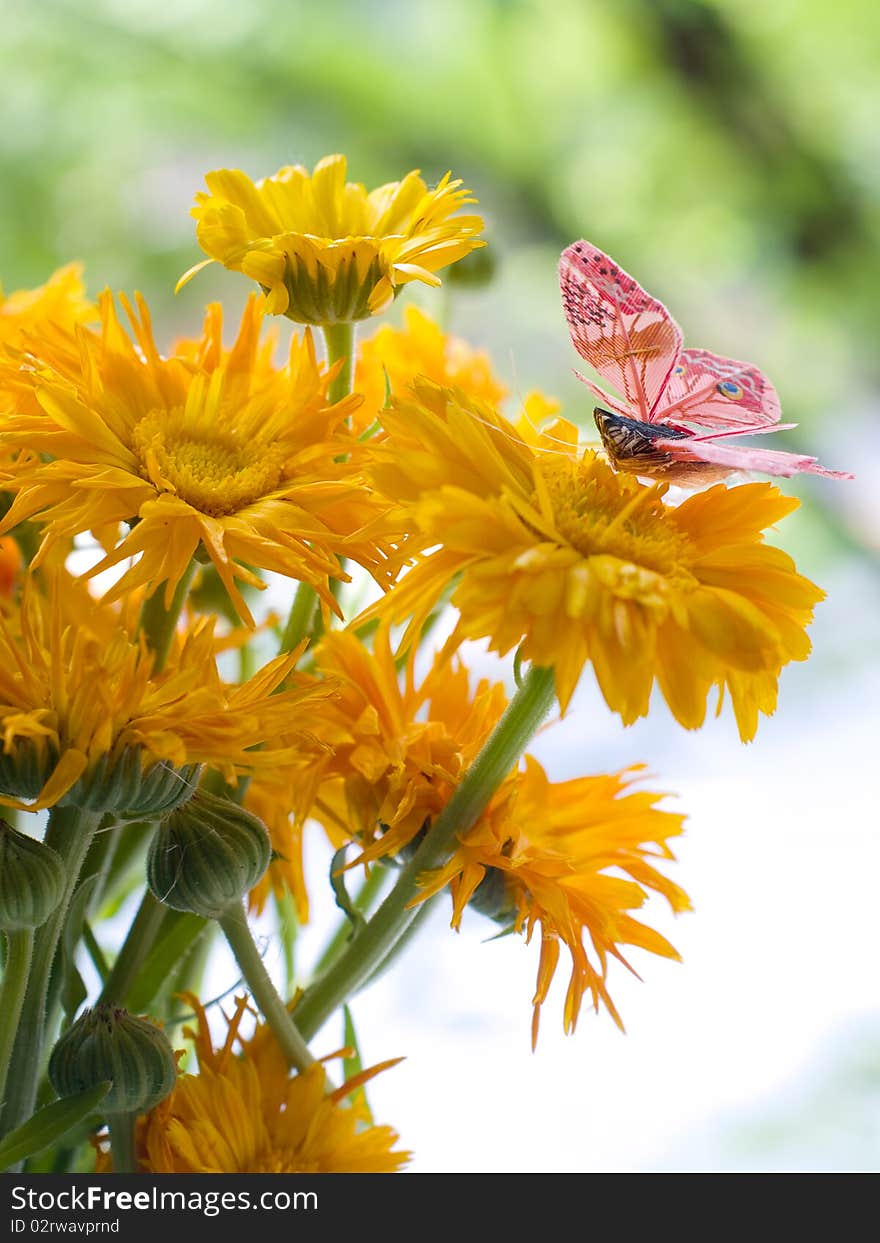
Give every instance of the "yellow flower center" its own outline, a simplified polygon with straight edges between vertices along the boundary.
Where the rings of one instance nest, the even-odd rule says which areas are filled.
[[[585,557],[610,556],[652,571],[664,577],[689,578],[692,552],[689,540],[668,518],[660,487],[649,488],[614,474],[604,463],[588,456],[577,463],[548,463],[541,466],[551,502],[556,528],[566,541]]]
[[[140,421],[133,430],[134,447],[140,458],[140,474],[160,490],[173,493],[201,512],[217,518],[237,512],[270,493],[278,484],[282,474],[284,455],[281,447],[252,434],[248,436],[228,430],[218,431],[193,425],[183,410],[154,410]]]

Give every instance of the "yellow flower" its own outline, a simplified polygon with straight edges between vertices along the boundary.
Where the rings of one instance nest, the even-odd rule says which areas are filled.
[[[328,404],[328,375],[317,363],[310,333],[292,341],[288,363],[279,369],[272,364],[272,340],[260,341],[262,317],[256,297],[248,302],[235,345],[223,350],[221,307],[209,307],[202,339],[167,359],[157,352],[145,303],[138,299],[139,319],[126,303],[136,340],[123,331],[108,293],[101,298],[101,333],[79,328],[77,338],[57,347],[31,339],[26,370],[43,410],[8,418],[0,442],[32,450],[5,485],[18,494],[0,532],[25,518],[36,517],[46,528],[37,566],[54,542],[94,528],[117,533],[116,543],[88,574],[95,574],[130,558],[137,558],[107,594],[113,600],[142,585],[152,590],[164,583],[166,607],[195,553],[210,558],[243,621],[254,624],[237,582],[265,586],[255,569],[274,571],[310,583],[330,608],[335,608],[327,577],[346,578],[337,557],[347,555],[381,577],[385,558],[376,530],[384,509],[364,490],[344,420],[358,398]],[[131,528],[119,539],[120,522]]]
[[[350,631],[327,634],[316,653],[316,668],[340,687],[339,694],[323,702],[312,718],[312,732],[328,749],[314,767],[313,781],[320,779],[311,813],[331,833],[345,833],[363,846],[359,863],[404,851],[428,822],[441,811],[507,706],[503,687],[482,680],[472,693],[466,667],[438,656],[423,682],[416,684],[412,659],[400,681],[386,630],[378,630],[372,653]]]
[[[88,597],[83,584],[63,577],[47,597],[31,581],[26,585],[20,609],[0,617],[0,804],[34,810],[61,804],[122,813],[167,810],[190,793],[202,764],[218,769],[233,784],[238,775],[291,759],[291,746],[275,745],[281,731],[305,733],[315,701],[333,690],[312,682],[275,694],[292,672],[296,654],[277,658],[241,686],[227,687],[217,672],[211,620],[202,619],[177,634],[163,672],[154,675],[152,656],[117,611]]]
[[[364,1081],[395,1062],[382,1063],[329,1093],[325,1068],[317,1063],[304,1073],[291,1076],[270,1031],[261,1025],[250,1040],[243,1040],[238,1029],[247,1008],[246,998],[239,998],[223,1046],[213,1048],[205,1011],[194,996],[186,995],[199,1020],[195,1035],[199,1073],[181,1075],[172,1093],[136,1124],[136,1154],[142,1171],[155,1174],[308,1173],[395,1173],[410,1159],[410,1153],[394,1148],[399,1136],[388,1126],[373,1125],[358,1099],[345,1103]],[[109,1163],[106,1157],[99,1157],[99,1169],[106,1170]],[[242,1053],[233,1052],[237,1040]]]
[[[249,782],[243,805],[260,818],[268,829],[272,847],[272,857],[268,869],[249,895],[249,909],[258,914],[262,912],[271,893],[278,898],[289,894],[294,903],[297,919],[303,925],[309,921],[309,900],[305,877],[304,850],[304,827],[320,785],[322,765],[327,749],[318,745],[315,735],[316,720],[314,708],[309,720],[309,735],[307,739],[299,738],[289,739],[283,734],[276,740],[279,748],[289,744],[294,753],[293,761],[264,767]],[[334,851],[350,839],[330,820],[324,820],[324,827]]]
[[[346,157],[334,154],[319,161],[311,175],[302,166],[288,166],[256,184],[240,170],[219,170],[206,175],[207,193],[199,192],[192,213],[196,220],[198,242],[210,257],[182,276],[178,288],[209,262],[217,261],[256,280],[266,292],[266,310],[303,323],[319,325],[360,320],[383,311],[402,284],[417,280],[435,286],[441,283],[435,273],[483,244],[477,237],[484,224],[478,215],[456,215],[460,207],[477,201],[448,174],[431,190],[414,170],[403,179],[368,192],[361,183],[346,183]]]
[[[0,358],[21,349],[28,334],[45,338],[60,333],[70,333],[75,324],[94,320],[97,310],[85,297],[81,265],[71,264],[57,270],[44,285],[33,289],[20,289],[5,297],[0,287]],[[27,409],[31,414],[39,411],[31,385],[17,380],[14,370],[5,367],[7,374],[0,383],[0,429],[4,422],[4,416],[13,410]],[[0,443],[0,487],[20,454],[28,455],[28,449],[17,450]]]
[[[788,661],[805,659],[811,648],[805,629],[823,592],[801,576],[786,553],[763,543],[763,531],[799,505],[768,483],[712,487],[675,507],[664,505],[665,484],[650,487],[614,471],[593,451],[577,452],[578,429],[562,419],[540,434],[523,419],[516,428],[490,407],[419,381],[412,401],[397,401],[381,415],[387,435],[374,445],[372,475],[380,490],[410,514],[406,521],[420,533],[424,551],[396,588],[357,621],[379,614],[395,622],[410,618],[409,641],[455,576],[461,575],[451,601],[460,610],[457,638],[488,638],[492,649],[503,654],[520,645],[523,658],[554,669],[558,697],[564,711],[586,663],[590,662],[607,703],[628,724],[646,714],[655,678],[676,719],[688,729],[702,725],[711,687],[729,690],[742,739],[752,739],[760,714],[775,711],[779,671]]]
[[[74,324],[95,319],[95,308],[86,298],[82,278],[82,269],[80,264],[71,264],[57,270],[44,285],[31,289],[20,289],[5,297],[0,289],[0,345],[7,347],[20,347],[24,333],[52,331],[58,328],[70,329]]]
[[[363,405],[355,412],[356,430],[363,430],[370,426],[386,403],[387,387],[393,394],[402,395],[416,377],[423,376],[442,386],[461,388],[472,398],[495,405],[506,397],[507,391],[494,374],[486,351],[478,351],[459,338],[443,333],[439,326],[417,307],[406,307],[403,330],[385,324],[359,346],[354,387],[364,398]]]
[[[631,916],[654,890],[663,896],[675,913],[690,909],[688,895],[656,869],[651,859],[674,860],[667,840],[680,834],[684,817],[656,808],[661,794],[627,791],[636,770],[551,784],[538,761],[526,756],[525,770],[509,775],[476,825],[462,837],[447,865],[425,876],[421,901],[449,885],[453,901],[452,927],[457,928],[468,903],[531,940],[535,928],[540,927],[541,949],[533,1007],[532,1046],[537,1040],[540,1011],[555,972],[562,943],[572,956],[572,970],[564,1008],[565,1032],[574,1031],[584,994],[588,994],[596,1011],[602,1003],[621,1028],[623,1024],[605,986],[610,957],[629,966],[619,947],[628,945],[677,960],[678,954],[663,936]],[[593,949],[593,960],[584,944],[585,933]]]

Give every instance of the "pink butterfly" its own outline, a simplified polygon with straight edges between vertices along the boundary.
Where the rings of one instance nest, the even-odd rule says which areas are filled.
[[[853,478],[848,474],[827,470],[807,455],[727,444],[726,437],[771,432],[796,426],[780,423],[781,411],[775,388],[757,367],[700,349],[682,349],[683,335],[668,311],[604,253],[582,239],[567,247],[560,256],[559,271],[563,306],[574,347],[596,372],[623,396],[617,399],[576,372],[602,404],[593,413],[608,456],[616,469],[679,483],[701,484],[723,477],[735,470],[755,470],[778,477],[808,472],[832,478]]]

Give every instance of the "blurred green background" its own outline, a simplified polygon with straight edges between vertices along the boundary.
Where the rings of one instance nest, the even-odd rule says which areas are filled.
[[[783,543],[805,572],[837,590],[837,621],[826,627],[812,685],[844,688],[825,727],[840,734],[854,701],[845,687],[877,685],[876,614],[861,608],[865,591],[876,598],[876,556],[880,543],[878,403],[880,304],[878,116],[880,112],[880,32],[871,0],[566,0],[173,0],[43,0],[38,4],[1,0],[5,124],[0,129],[0,277],[7,290],[39,284],[60,263],[83,259],[90,290],[141,288],[153,306],[159,341],[197,330],[206,300],[242,304],[246,281],[213,267],[173,297],[175,279],[200,257],[188,209],[207,169],[238,166],[255,178],[336,150],[349,154],[349,177],[375,186],[417,167],[432,181],[450,169],[479,195],[498,269],[490,287],[439,295],[412,289],[404,296],[446,315],[454,331],[491,348],[499,373],[519,393],[539,385],[586,423],[591,403],[570,373],[576,362],[561,315],[555,267],[560,248],[582,235],[608,251],[672,309],[690,343],[759,363],[779,389],[785,418],[802,426],[773,442],[817,454],[826,466],[858,472],[851,485],[804,478],[784,483],[807,503],[786,525]],[[784,1166],[794,1142],[819,1145],[802,1163],[822,1165],[822,1129],[849,1092],[871,1139],[852,1139],[858,1151],[876,1153],[880,1074],[875,1056],[849,1058],[832,1042],[814,1077],[815,1093],[738,1121],[718,1150],[723,1164],[740,1141],[768,1167]],[[841,761],[841,821],[854,777]],[[821,724],[821,700],[806,698],[802,715]],[[875,799],[853,797],[853,808],[872,813]],[[843,889],[830,921],[847,919]],[[692,1167],[694,1148],[668,1159]]]
[[[373,186],[419,166],[430,180],[451,169],[479,194],[498,265],[498,280],[487,293],[456,298],[453,327],[493,347],[499,369],[525,389],[537,384],[564,398],[573,414],[588,410],[585,394],[571,379],[572,354],[559,312],[554,262],[562,246],[583,235],[606,249],[670,306],[690,342],[762,364],[781,392],[786,419],[804,425],[778,442],[819,453],[828,466],[847,468],[876,435],[872,395],[880,375],[877,118],[880,100],[875,12],[868,0],[829,5],[811,0],[443,0],[220,1],[214,0],[45,0],[39,5],[3,0],[5,124],[0,139],[0,275],[6,288],[39,283],[51,268],[76,256],[85,261],[91,289],[140,287],[156,307],[160,335],[196,328],[204,300],[221,295],[233,304],[243,291],[237,279],[213,270],[174,301],[175,278],[199,256],[188,209],[207,169],[234,165],[257,177],[338,149],[349,154],[351,177]],[[859,488],[803,488],[830,509],[838,539],[874,544]]]

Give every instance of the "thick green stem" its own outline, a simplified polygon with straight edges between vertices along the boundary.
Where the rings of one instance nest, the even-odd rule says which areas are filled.
[[[135,1151],[135,1130],[136,1114],[126,1113],[113,1116],[109,1120],[109,1129],[112,1161],[114,1174],[134,1174],[140,1172]]]
[[[117,957],[114,962],[103,988],[99,1000],[106,1003],[124,1004],[128,993],[155,942],[167,910],[147,889]]]
[[[175,589],[169,608],[164,605],[165,583],[161,584],[143,603],[139,621],[139,629],[145,636],[150,649],[155,653],[155,671],[159,671],[163,668],[168,655],[178,618],[185,602],[196,567],[196,563],[193,559]]]
[[[105,815],[101,825],[92,842],[83,870],[85,875],[96,877],[89,900],[88,907],[89,912],[94,913],[99,909],[108,883],[112,875],[114,862],[121,838],[120,826],[113,815]]]
[[[306,1039],[310,1039],[333,1012],[361,987],[391,952],[417,914],[418,908],[409,905],[419,892],[418,877],[424,872],[444,863],[456,838],[469,830],[484,811],[498,787],[517,762],[554,702],[553,669],[532,667],[478,757],[373,917],[363,926],[325,975],[306,991],[294,1012],[298,1028]]]
[[[6,1133],[24,1122],[33,1112],[46,1039],[53,1035],[46,1031],[46,1006],[51,970],[71,899],[92,840],[102,818],[102,813],[90,813],[67,807],[56,807],[51,810],[45,841],[61,855],[65,866],[66,882],[61,901],[51,916],[36,932],[25,997],[9,1067],[8,1090],[0,1131]]]
[[[9,1064],[25,996],[34,943],[34,930],[29,928],[7,932],[7,953],[2,986],[0,990],[0,1104],[3,1101]]]
[[[314,967],[314,975],[319,978],[338,958],[352,938],[353,928],[351,921],[346,918],[340,922],[332,938],[321,953]],[[368,913],[379,893],[388,880],[388,870],[380,866],[373,866],[353,901],[354,907],[364,915]]]
[[[304,1072],[315,1061],[284,1002],[278,993],[266,969],[252,935],[243,906],[235,904],[218,920],[255,1002],[271,1028],[290,1066]]]
[[[337,323],[323,326],[323,334],[326,348],[328,365],[332,366],[342,358],[343,365],[328,387],[328,397],[331,403],[339,402],[351,392],[354,372],[355,325],[351,323]]]

